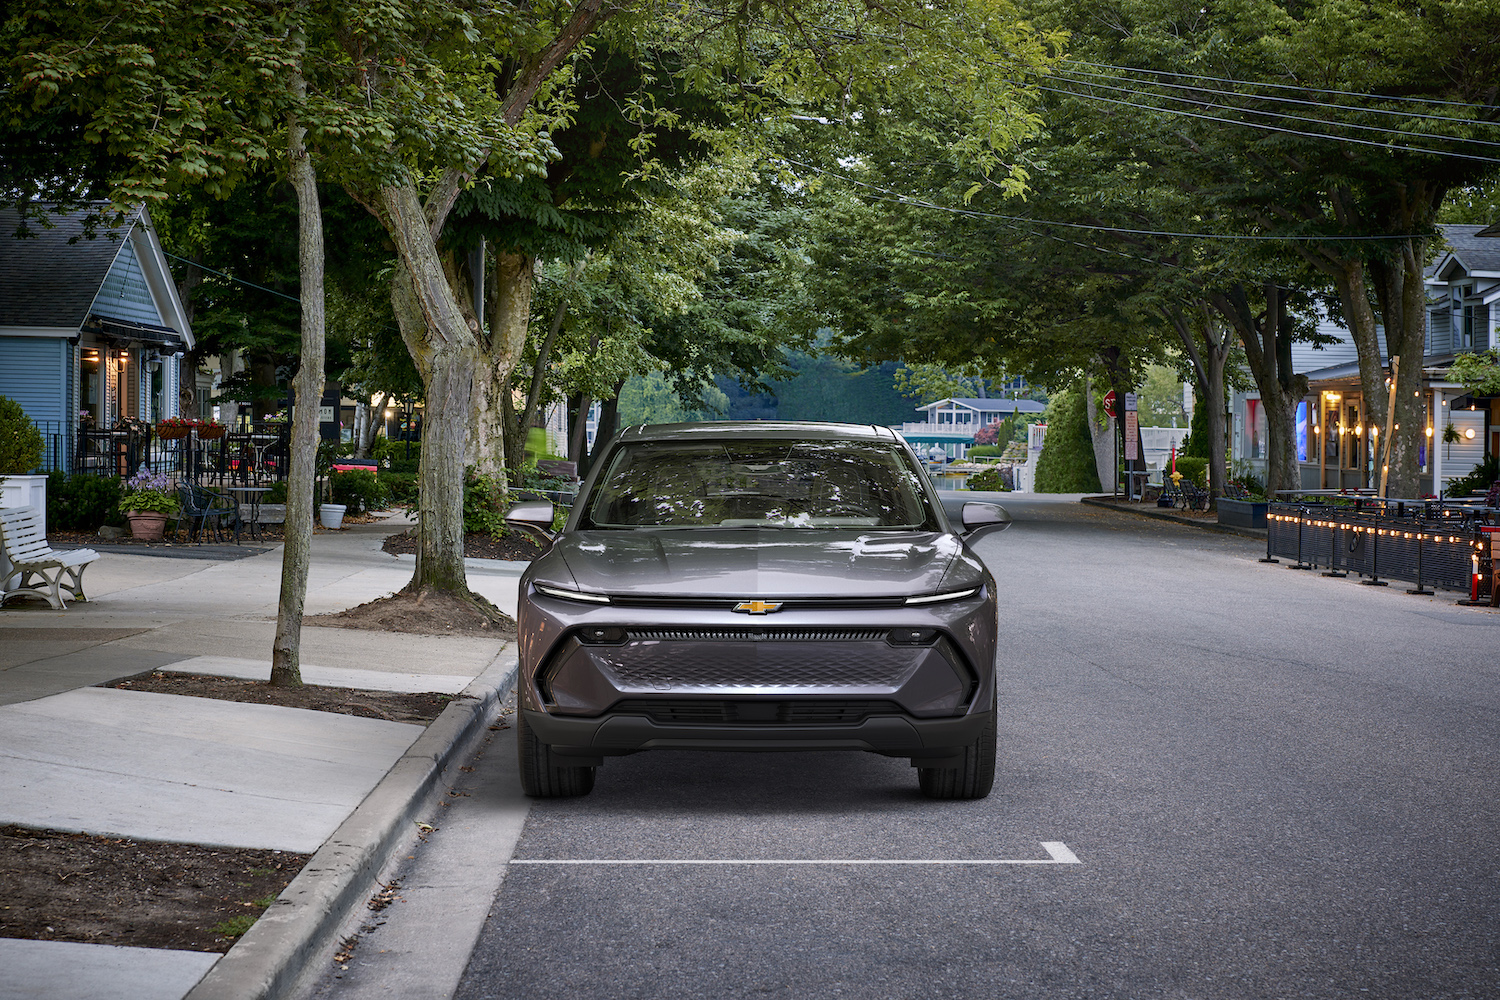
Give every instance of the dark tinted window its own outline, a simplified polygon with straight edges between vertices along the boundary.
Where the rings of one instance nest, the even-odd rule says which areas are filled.
[[[815,528],[832,527],[937,528],[922,491],[921,475],[899,447],[870,442],[753,440],[744,442],[642,443],[620,447],[586,505],[584,527],[697,526]]]

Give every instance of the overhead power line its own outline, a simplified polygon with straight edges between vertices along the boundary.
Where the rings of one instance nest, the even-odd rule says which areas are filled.
[[[942,205],[787,157],[783,157],[788,163],[886,195],[899,204],[965,217],[988,219],[1037,227],[1054,227],[1116,234],[1172,238],[1259,242],[1378,242],[1410,239],[1415,234],[1395,235],[1340,236],[1332,235],[1308,236],[1176,232],[1106,226],[1013,216]]]
[[[196,261],[173,254],[162,249],[162,253],[166,256],[232,282],[256,289],[291,301],[300,304],[300,298],[244,280],[206,266]]]
[[[1475,138],[1460,139],[1431,133],[1423,133],[1383,126],[1365,124],[1237,105],[1224,102],[1212,102],[1168,94],[1157,94],[1152,91],[1120,86],[1089,80],[1080,80],[1067,77],[1052,78],[1081,87],[1098,88],[1128,95],[1177,102],[1200,108],[1230,111],[1282,120],[1329,126],[1334,128],[1351,129],[1420,140],[1447,139],[1457,142],[1495,147],[1500,147],[1500,142]],[[1489,123],[1461,119],[1441,118],[1437,120],[1472,125],[1484,125]],[[1244,97],[1214,90],[1212,93]],[[1330,133],[1329,138],[1345,138]],[[1317,106],[1316,102],[1297,102]],[[1189,90],[1193,88],[1182,87],[1176,89]],[[1157,110],[1173,110],[1168,107]]]
[[[1065,68],[1059,71],[1076,76],[1093,77],[1119,82],[1138,83],[1158,88],[1204,93],[1227,97],[1246,98],[1320,108],[1344,110],[1363,114],[1382,115],[1411,119],[1428,120],[1454,124],[1500,127],[1500,123],[1488,122],[1474,118],[1464,118],[1388,108],[1367,107],[1296,98],[1226,90],[1195,84],[1179,84],[1140,80],[1124,74],[1133,73],[1152,73],[1157,71],[1122,68],[1112,74]],[[1457,105],[1472,110],[1481,109],[1482,105]],[[1245,83],[1248,88],[1262,85],[1254,83]],[[1388,100],[1367,94],[1373,100]],[[1205,77],[1212,82],[1220,82]]]
[[[1450,157],[1500,164],[1499,158],[1448,150],[1411,146],[1345,136],[1291,129],[1260,122],[1255,122],[1198,113],[1175,108],[1151,107],[1156,112],[1304,137],[1369,146],[1383,149]],[[1141,105],[1136,102],[1115,99],[1044,86],[1037,86],[1040,90],[1071,97],[1139,109]]]
[[[1117,66],[1074,59],[1070,59],[1066,62],[1119,72],[1137,72],[1183,79],[1192,79],[1243,86],[1287,90],[1313,94],[1326,94],[1343,97],[1352,97],[1375,101],[1411,103],[1432,106],[1443,106],[1473,108],[1471,103],[1449,101],[1434,99],[1393,96],[1336,90],[1293,84],[1282,84],[1265,81],[1249,81],[1169,71]]]

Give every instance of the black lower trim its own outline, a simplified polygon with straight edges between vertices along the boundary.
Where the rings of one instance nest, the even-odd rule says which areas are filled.
[[[977,713],[957,718],[919,719],[903,715],[872,715],[855,724],[812,724],[748,725],[741,723],[659,723],[646,714],[610,713],[597,718],[561,717],[522,708],[527,724],[539,740],[565,753],[606,756],[650,749],[689,749],[758,751],[846,749],[871,751],[889,756],[932,757],[935,751],[958,749],[973,743],[980,736],[993,713]]]

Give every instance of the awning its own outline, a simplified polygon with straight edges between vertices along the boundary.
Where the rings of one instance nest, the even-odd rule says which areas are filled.
[[[173,328],[92,315],[82,328],[106,341],[121,344],[137,343],[158,348],[162,353],[175,354],[186,352],[185,343],[181,335]]]

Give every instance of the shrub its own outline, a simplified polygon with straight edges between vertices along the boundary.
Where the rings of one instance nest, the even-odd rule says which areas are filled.
[[[420,442],[411,442],[408,449],[408,442],[391,440],[383,436],[376,438],[371,448],[370,456],[379,462],[382,469],[388,469],[393,472],[414,473],[419,472],[420,451],[421,447]]]
[[[274,482],[261,502],[272,504],[285,504],[287,501],[287,492],[288,488],[286,480]]]
[[[1209,459],[1196,457],[1186,457],[1179,455],[1176,460],[1176,470],[1183,476],[1183,480],[1204,488],[1207,488],[1207,476]],[[1170,466],[1168,466],[1167,479],[1170,483]]]
[[[48,525],[59,530],[96,532],[101,526],[124,524],[119,508],[122,490],[120,481],[113,477],[86,475],[69,475],[55,471],[49,476],[47,489]]]
[[[1012,469],[997,466],[991,466],[969,477],[967,483],[967,488],[971,490],[990,491],[1010,491],[1012,486],[1009,480]]]
[[[969,457],[1001,456],[1004,451],[1004,447],[996,444],[981,444],[969,448],[967,453]]]
[[[45,451],[45,443],[40,431],[18,403],[6,397],[0,396],[0,475],[24,475],[30,473],[38,466]]]
[[[1206,459],[1211,458],[1211,437],[1208,419],[1209,414],[1207,404],[1201,401],[1194,408],[1190,425],[1189,434],[1184,438],[1178,454]]]
[[[1465,497],[1474,493],[1482,493],[1488,490],[1491,485],[1500,479],[1500,456],[1490,455],[1477,465],[1464,477],[1452,480],[1448,484],[1445,490],[1445,497]]]
[[[1046,413],[1047,431],[1044,446],[1037,465],[1035,490],[1040,493],[1097,493],[1101,490],[1086,413],[1086,402],[1081,392],[1070,390],[1055,395],[1048,404]]]
[[[382,471],[379,477],[382,484],[389,492],[392,502],[399,504],[415,504],[418,499],[418,475],[413,472],[390,472]]]
[[[346,505],[346,514],[352,516],[362,514],[369,510],[385,509],[388,502],[388,494],[375,473],[366,471],[332,472],[331,479],[332,503]]]
[[[480,474],[471,466],[466,471],[465,478],[463,512],[465,532],[485,532],[498,539],[507,533],[503,513],[508,506],[508,499],[499,479],[493,476]]]

